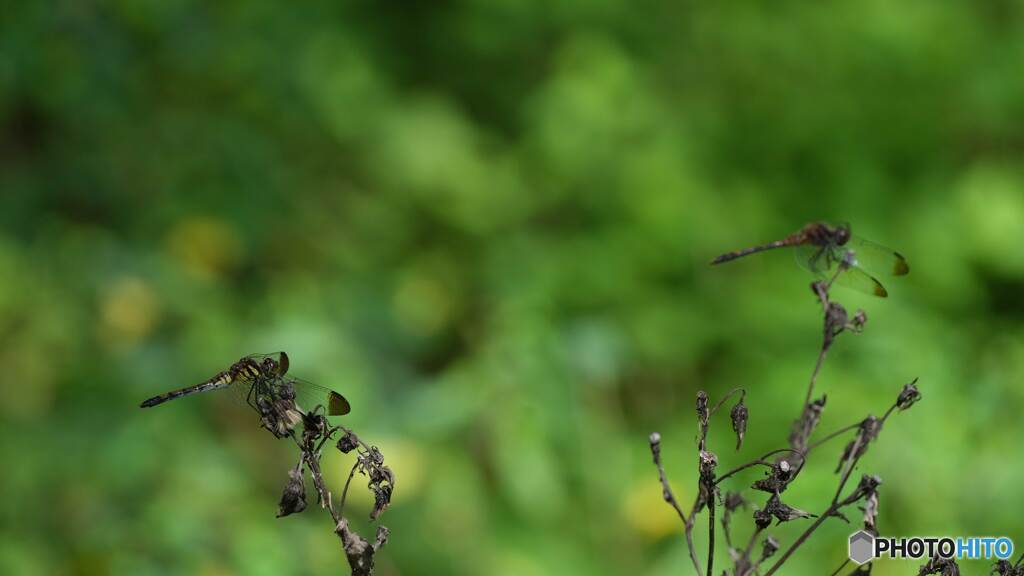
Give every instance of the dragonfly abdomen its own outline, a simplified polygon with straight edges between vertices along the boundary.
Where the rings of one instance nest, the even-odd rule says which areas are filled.
[[[711,262],[712,265],[726,262],[748,255],[772,249],[796,245],[802,241],[802,235],[794,235],[780,240],[757,246],[751,247],[720,255]]]
[[[234,380],[230,372],[222,372],[212,379],[208,381],[195,385],[172,391],[150,398],[142,402],[140,406],[144,408],[158,405],[170,400],[195,393],[226,387]]]

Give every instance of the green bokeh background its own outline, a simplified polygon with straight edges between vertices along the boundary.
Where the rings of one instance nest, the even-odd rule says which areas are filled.
[[[380,575],[685,574],[691,572],[678,521],[661,501],[646,435],[662,431],[667,465],[681,500],[690,501],[695,487],[693,394],[746,387],[751,412],[748,441],[737,455],[726,419],[716,423],[710,445],[729,467],[784,444],[817,352],[821,318],[804,273],[781,251],[711,269],[706,262],[719,252],[783,235],[816,218],[849,221],[857,233],[906,253],[913,272],[881,300],[837,289],[837,299],[870,315],[865,334],[840,338],[823,371],[818,389],[830,396],[821,432],[885,410],[904,382],[919,376],[925,401],[892,419],[860,468],[882,476],[880,529],[898,535],[1008,535],[1024,545],[1021,449],[1024,366],[1024,172],[1021,168],[1024,113],[1024,12],[1015,3],[846,1],[833,3],[365,2],[272,3],[121,0],[112,2],[17,2],[0,19],[0,476],[0,574],[337,574],[347,568],[326,514],[315,508],[279,521],[273,514],[295,450],[258,429],[255,417],[227,393],[188,398],[143,412],[140,399],[206,378],[245,353],[288,350],[295,374],[346,393],[355,409],[345,421],[382,450],[399,478],[393,507],[382,518],[394,536],[377,561]],[[827,574],[845,558],[849,527],[833,519],[794,557],[783,574]],[[786,502],[820,512],[834,489],[839,443],[813,461]],[[359,489],[350,510],[357,529],[372,535],[369,494]],[[340,487],[351,457],[326,455],[327,480]],[[916,574],[915,563],[885,561],[875,574]],[[803,528],[796,522],[773,531],[786,544]],[[752,470],[732,486],[743,486],[761,475]]]

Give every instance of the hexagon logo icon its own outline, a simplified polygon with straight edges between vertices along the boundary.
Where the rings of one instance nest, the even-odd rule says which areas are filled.
[[[874,537],[869,533],[863,530],[861,530],[849,536],[849,558],[855,563],[860,565],[873,559],[873,545]]]

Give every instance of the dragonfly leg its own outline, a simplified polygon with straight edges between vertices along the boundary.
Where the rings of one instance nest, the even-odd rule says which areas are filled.
[[[258,412],[260,411],[256,404],[253,402],[252,398],[255,390],[256,384],[254,381],[250,386],[246,399],[247,404],[252,408]]]

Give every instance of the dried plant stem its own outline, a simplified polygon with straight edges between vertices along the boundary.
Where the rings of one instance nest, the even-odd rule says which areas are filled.
[[[693,531],[695,518],[700,505],[699,495],[695,500],[694,504],[688,517],[684,519],[685,537],[687,543],[689,554],[693,563],[698,576],[702,573],[693,542]]]
[[[692,536],[693,523],[700,503],[699,495],[695,500],[693,507],[689,515],[684,513],[675,497],[668,480],[660,455],[660,435],[656,432],[650,435],[649,441],[653,459],[658,471],[663,493],[663,498],[677,513],[684,525],[688,551],[698,576],[702,573],[693,543]]]
[[[728,399],[738,393],[740,394],[741,400],[745,398],[746,393],[745,389],[741,388],[734,388],[727,393],[723,398],[719,400],[709,412],[709,417],[714,415]]]
[[[813,523],[802,533],[765,574],[765,576],[771,576],[813,533],[825,520],[836,513],[840,506],[839,496],[849,477],[850,472],[855,464],[859,457],[847,459],[849,466],[845,469],[835,496],[827,510],[817,517]],[[860,444],[860,439],[858,438],[854,445],[855,447],[852,454],[855,454]]]
[[[349,521],[344,516],[344,510],[351,481],[356,471],[366,471],[385,470],[382,457],[376,449],[368,445],[350,430],[342,426],[329,426],[325,418],[317,410],[304,415],[304,428],[301,439],[292,430],[289,435],[299,448],[302,455],[298,465],[308,467],[321,507],[328,511],[334,522],[334,530],[341,542],[353,576],[370,576],[373,571],[375,554],[386,542],[389,535],[387,528],[378,526],[376,540],[373,544],[349,528]],[[357,457],[344,486],[340,505],[335,507],[332,496],[324,480],[320,461],[323,448],[340,430],[345,433],[339,444],[339,450],[346,452],[359,448],[365,452],[357,452]],[[388,477],[393,484],[394,477],[387,468]],[[379,456],[379,460],[369,461],[369,456]],[[374,483],[371,476],[371,490]],[[290,512],[302,511],[301,508]]]
[[[783,448],[769,452],[757,459],[733,469],[718,477],[715,483],[716,485],[733,475],[745,469],[758,465],[766,466],[770,468],[773,466],[772,463],[767,461],[767,458],[776,454],[788,452],[794,453],[802,455],[799,451],[788,448]]]
[[[865,529],[876,531],[878,501],[877,490],[882,481],[877,476],[864,475],[854,489],[844,497],[844,491],[861,458],[880,432],[886,420],[896,409],[905,410],[921,398],[914,381],[904,385],[896,400],[880,419],[869,415],[863,420],[836,430],[811,443],[810,439],[819,423],[825,404],[825,397],[814,400],[815,387],[828,352],[838,336],[847,331],[859,334],[863,329],[868,317],[861,309],[851,316],[841,304],[830,300],[829,290],[836,278],[854,262],[852,252],[847,252],[835,273],[826,281],[815,282],[810,285],[821,305],[824,318],[821,345],[807,386],[804,404],[789,436],[789,447],[772,451],[719,475],[716,471],[719,462],[718,455],[708,449],[708,435],[713,415],[736,395],[741,395],[730,413],[738,451],[746,434],[749,411],[744,403],[746,392],[741,388],[733,389],[713,404],[704,390],[697,391],[695,406],[699,431],[696,440],[699,456],[697,494],[688,515],[675,498],[661,459],[661,436],[656,432],[650,435],[650,446],[662,487],[663,499],[672,506],[683,523],[689,555],[698,576],[713,576],[715,568],[716,522],[719,500],[719,485],[743,471],[758,466],[767,468],[765,476],[752,484],[751,488],[768,494],[764,507],[754,507],[753,518],[755,527],[742,550],[735,548],[732,518],[737,509],[746,505],[747,501],[740,492],[730,490],[720,498],[724,511],[720,514],[723,533],[733,563],[732,576],[774,575],[830,516],[845,519],[841,510],[862,500],[866,500],[864,522]],[[835,493],[824,512],[817,516],[784,503],[780,496],[802,471],[812,451],[849,432],[856,432],[855,437],[846,445],[837,472],[839,476]],[[751,558],[753,547],[775,520],[780,523],[813,518],[809,526],[778,556],[780,544],[770,533],[763,540],[763,549],[755,562]],[[694,547],[693,534],[696,516],[706,507],[708,511],[708,543],[706,571],[702,570]],[[833,574],[837,574],[850,564],[847,560]],[[770,557],[776,561],[762,572]],[[776,456],[787,452],[794,456]],[[1024,554],[1017,563],[1024,562]]]
[[[817,378],[820,372],[829,347],[830,346],[824,343],[818,354],[817,361],[812,374],[807,391],[804,404],[805,406],[810,404],[813,394],[813,392]]]
[[[831,433],[825,437],[811,444],[806,450],[805,455],[810,453],[814,449],[843,434],[844,433],[857,428],[861,425],[861,422],[857,422]]]
[[[708,549],[707,576],[711,576],[713,574],[713,570],[715,543],[715,518],[716,502],[713,494],[711,494],[708,499],[709,521],[709,540]]]
[[[373,572],[375,548],[366,540],[349,528],[348,522],[340,512],[343,508],[348,487],[347,481],[340,508],[336,509],[330,492],[327,488],[323,477],[317,452],[303,450],[303,460],[310,471],[310,475],[318,495],[321,506],[329,512],[335,523],[335,531],[342,543],[353,576],[369,576]],[[350,480],[355,471],[354,466],[348,480]]]
[[[864,434],[858,434],[853,443],[848,456],[841,466],[842,474],[835,494],[827,510],[820,515],[794,542],[765,574],[764,576],[771,576],[810,536],[826,519],[836,514],[840,508],[850,503],[848,500],[840,500],[841,494],[860,458],[863,454],[862,448],[865,441]],[[898,406],[894,404],[886,412],[877,424],[879,432],[888,417],[889,417]],[[834,437],[838,433],[828,436],[823,442]],[[844,431],[851,428],[847,427]]]

